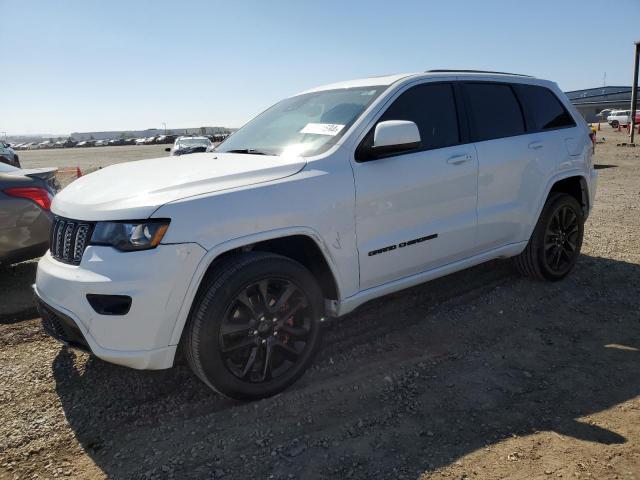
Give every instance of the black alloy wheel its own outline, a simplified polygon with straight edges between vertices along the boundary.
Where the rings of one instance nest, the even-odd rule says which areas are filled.
[[[555,281],[564,278],[572,269],[575,265],[579,256],[582,244],[584,231],[584,215],[582,207],[574,197],[565,193],[553,193],[547,200],[543,208],[535,228],[524,251],[514,258],[515,265],[523,275],[543,280]]]
[[[311,320],[309,312],[310,301],[302,290],[288,279],[269,277],[258,282],[250,284],[239,293],[231,303],[224,316],[219,334],[219,343],[221,354],[227,368],[234,376],[245,381],[256,383],[268,381],[283,375],[298,363],[303,356],[304,350],[309,346],[307,342],[311,329]]]
[[[194,304],[183,336],[182,343],[187,360],[195,374],[214,390],[228,397],[244,400],[264,398],[280,392],[296,381],[310,365],[320,345],[322,316],[324,312],[323,295],[313,275],[301,264],[289,258],[267,252],[249,252],[231,256],[213,265],[211,275],[205,278]]]
[[[555,211],[550,220],[545,231],[544,250],[545,261],[549,269],[557,274],[562,274],[572,266],[578,253],[580,226],[578,220],[578,216],[571,207],[567,205],[563,205]]]

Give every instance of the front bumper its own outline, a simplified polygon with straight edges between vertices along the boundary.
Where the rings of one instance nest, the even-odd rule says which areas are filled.
[[[120,252],[110,247],[91,246],[87,248],[79,266],[65,264],[53,259],[48,251],[39,262],[34,289],[46,316],[52,314],[63,327],[64,335],[57,335],[49,329],[49,333],[73,347],[87,350],[103,360],[138,369],[161,369],[172,367],[177,345],[171,345],[171,335],[188,287],[197,265],[206,251],[196,244],[181,244],[177,245],[162,245],[155,249],[137,252]],[[87,294],[126,295],[132,298],[131,309],[124,315],[101,315],[94,310],[87,299]]]

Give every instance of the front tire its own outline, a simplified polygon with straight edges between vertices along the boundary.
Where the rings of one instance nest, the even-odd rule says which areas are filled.
[[[618,127],[619,123],[617,120],[615,120],[611,122],[612,129],[613,127],[614,129]]]
[[[215,273],[204,284],[192,310],[183,341],[187,360],[194,373],[211,388],[225,396],[241,400],[252,400],[271,396],[280,392],[295,382],[310,365],[320,345],[323,298],[315,279],[305,267],[289,258],[268,253],[252,252],[230,257],[215,265]]]
[[[551,195],[546,202],[534,231],[524,251],[514,258],[515,265],[522,275],[542,280],[556,281],[562,279],[573,269],[580,253],[584,231],[584,215],[581,206],[574,197],[563,193],[557,193]]]

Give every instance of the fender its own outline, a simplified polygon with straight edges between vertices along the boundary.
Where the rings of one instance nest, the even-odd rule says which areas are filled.
[[[527,236],[525,242],[529,240],[540,216],[545,203],[554,184],[569,177],[580,177],[580,179],[582,190],[583,201],[585,201],[587,205],[587,211],[589,208],[589,203],[588,182],[587,182],[584,169],[575,168],[570,170],[564,170],[554,175],[550,178],[542,191],[543,193],[538,199],[538,207],[532,222],[527,230]]]
[[[206,272],[215,259],[226,252],[262,241],[296,235],[303,235],[312,239],[317,245],[325,258],[333,276],[336,281],[336,286],[339,299],[342,298],[340,282],[334,258],[319,233],[310,227],[296,226],[261,232],[232,239],[219,244],[209,250],[200,261],[193,275],[179,311],[172,333],[169,345],[177,345],[179,342],[197,292]]]

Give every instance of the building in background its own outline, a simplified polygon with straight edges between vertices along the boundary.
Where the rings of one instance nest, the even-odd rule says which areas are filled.
[[[626,109],[630,109],[631,97],[631,86],[606,86],[601,87],[564,92],[572,103],[584,117],[586,121],[592,123],[600,121],[606,121],[606,115],[598,116],[603,110]]]

